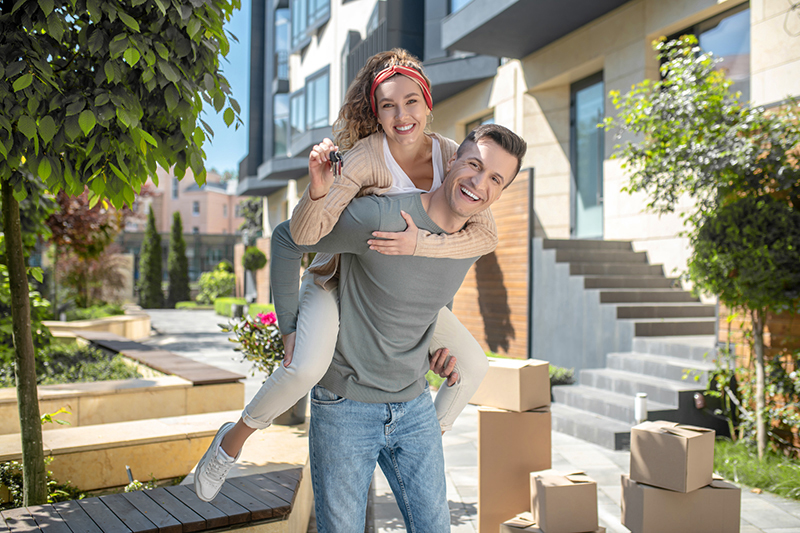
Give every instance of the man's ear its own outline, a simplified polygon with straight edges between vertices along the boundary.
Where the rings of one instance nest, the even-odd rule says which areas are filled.
[[[456,159],[457,159],[458,154],[456,151],[451,157],[448,161],[446,165],[445,172],[445,174],[449,173],[452,166]]]

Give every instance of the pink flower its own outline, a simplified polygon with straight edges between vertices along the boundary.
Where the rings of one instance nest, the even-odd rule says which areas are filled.
[[[276,314],[274,312],[270,312],[265,314],[264,313],[260,313],[256,316],[263,325],[271,325],[276,324],[277,320]]]

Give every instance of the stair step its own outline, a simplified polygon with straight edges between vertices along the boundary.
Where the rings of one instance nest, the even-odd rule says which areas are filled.
[[[647,303],[634,303],[619,305],[617,307],[617,318],[623,319],[640,318],[675,318],[679,317],[686,318],[690,317],[701,318],[699,317],[707,318],[716,317],[716,306],[699,303],[672,303],[666,302],[661,304],[655,305]]]
[[[625,450],[630,448],[630,429],[632,425],[606,417],[556,403],[551,405],[552,429],[615,450]]]
[[[556,262],[584,262],[636,264],[647,264],[647,257],[645,252],[637,252],[621,250],[612,251],[588,249],[556,249]]]
[[[678,280],[674,278],[666,278],[662,276],[638,276],[627,275],[623,276],[588,276],[584,278],[584,287],[587,289],[597,289],[616,288],[665,289],[680,288]]]
[[[663,276],[663,267],[660,265],[654,265],[635,263],[609,263],[587,262],[579,262],[575,261],[570,263],[570,275],[632,275],[637,276],[642,275],[659,276]]]
[[[715,359],[717,340],[715,335],[699,335],[693,336],[647,337],[634,337],[633,341],[632,350],[641,353],[648,353],[698,361],[707,361],[711,362]]]
[[[552,387],[552,391],[555,402],[574,408],[579,409],[626,423],[635,424],[634,404],[635,396],[615,393],[582,385],[561,385]],[[677,410],[677,404],[670,405],[648,400],[648,412],[655,415],[659,412],[672,411]]]
[[[579,380],[580,384],[620,394],[634,396],[639,392],[648,393],[648,399],[656,402],[671,405],[679,405],[679,391],[699,391],[705,388],[692,382],[690,383],[669,380],[659,376],[650,376],[619,370],[605,368],[603,369],[589,369],[581,370]]]
[[[675,381],[682,381],[688,384],[694,384],[702,388],[706,387],[708,383],[709,373],[715,369],[715,365],[710,362],[697,361],[686,359],[654,354],[630,352],[607,354],[607,368],[652,376],[658,376]]]
[[[689,292],[678,289],[621,289],[607,290],[603,289],[600,293],[600,303],[629,303],[633,302],[646,303],[673,302],[698,302],[697,298],[693,297]]]
[[[632,319],[635,323],[635,336],[639,337],[646,336],[669,336],[674,335],[678,336],[697,335],[713,335],[716,330],[717,321],[713,318],[674,318]]]
[[[632,251],[632,244],[628,241],[591,240],[575,239],[543,239],[543,249],[561,249],[602,250],[613,250]]]

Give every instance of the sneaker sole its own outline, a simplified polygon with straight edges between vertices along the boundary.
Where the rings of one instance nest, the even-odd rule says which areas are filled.
[[[195,492],[199,499],[208,502],[212,501],[218,494],[222,485],[221,483],[216,492],[209,498],[204,497],[201,493],[199,485],[199,473],[203,466],[210,458],[210,454],[215,452],[216,448],[220,445],[221,441],[224,436],[235,424],[232,421],[224,424],[218,431],[209,447],[199,462],[195,470],[194,485]]]

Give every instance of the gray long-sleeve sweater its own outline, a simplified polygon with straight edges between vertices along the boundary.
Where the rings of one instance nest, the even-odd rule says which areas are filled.
[[[405,402],[413,399],[423,392],[428,365],[428,350],[439,310],[453,299],[468,270],[477,258],[465,259],[432,258],[411,256],[386,256],[369,249],[367,242],[373,231],[402,231],[407,227],[399,211],[410,214],[418,228],[435,233],[444,233],[425,212],[419,194],[391,197],[368,196],[351,201],[332,231],[315,245],[299,246],[292,240],[288,221],[278,225],[272,236],[271,278],[277,316],[282,334],[295,331],[298,307],[299,265],[303,252],[341,253],[339,288],[340,326],[337,344],[332,363],[320,384],[336,394],[353,400],[370,403]]]

